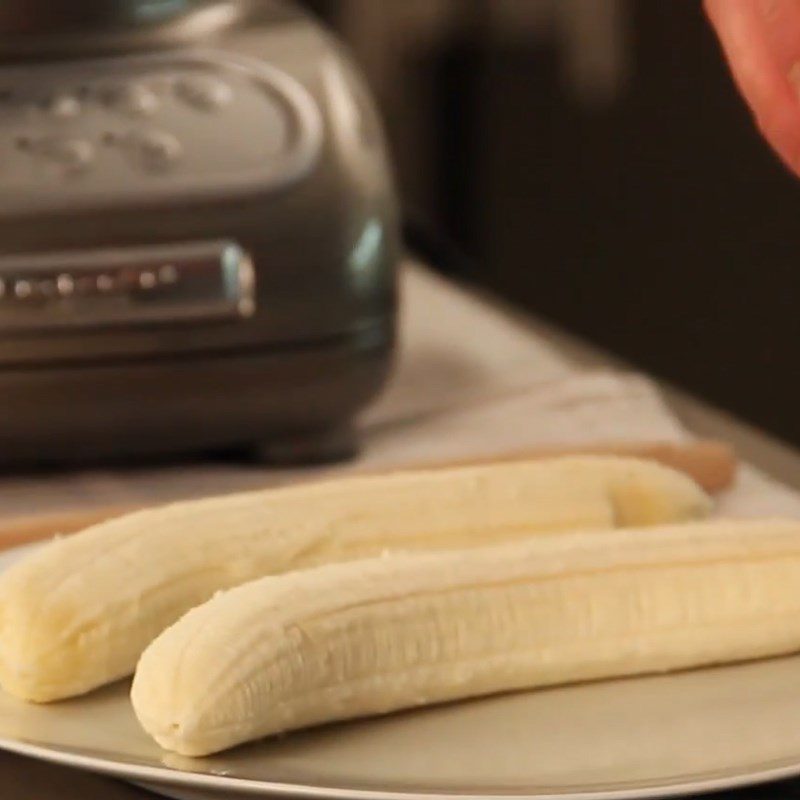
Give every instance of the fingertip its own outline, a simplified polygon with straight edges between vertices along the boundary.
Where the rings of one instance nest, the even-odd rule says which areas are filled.
[[[757,0],[703,0],[703,7],[717,35],[737,86],[751,110],[760,131],[782,160],[794,172],[800,176],[800,75],[796,81],[792,75],[800,71],[800,0],[775,5],[769,14]]]
[[[760,112],[754,111],[753,115],[758,129],[782,161],[791,171],[800,176],[800,108],[793,108],[785,106],[774,106]]]

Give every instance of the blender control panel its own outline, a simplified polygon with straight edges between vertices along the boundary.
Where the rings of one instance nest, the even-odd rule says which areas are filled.
[[[0,210],[40,211],[59,206],[124,204],[197,194],[218,197],[234,192],[269,189],[299,179],[312,167],[321,145],[321,119],[316,104],[300,85],[265,65],[209,55],[128,57],[89,62],[0,69],[0,169],[3,175]]]
[[[12,256],[0,256],[0,333],[44,333],[60,329],[182,322],[240,320],[252,316],[256,311],[255,274],[252,257],[234,241],[222,240],[141,247]]]

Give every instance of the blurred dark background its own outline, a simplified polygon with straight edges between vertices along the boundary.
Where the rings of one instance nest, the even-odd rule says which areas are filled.
[[[800,283],[800,182],[788,175],[757,134],[727,74],[716,43],[695,0],[320,0],[309,4],[339,30],[352,45],[381,102],[393,142],[406,209],[417,236],[438,244],[437,267],[479,283],[521,306],[796,443],[800,443],[800,383],[794,376],[800,329],[797,294]]]

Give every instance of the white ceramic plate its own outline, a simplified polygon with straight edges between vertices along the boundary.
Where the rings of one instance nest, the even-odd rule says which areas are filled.
[[[273,739],[202,760],[180,758],[160,751],[138,727],[127,699],[127,685],[117,685],[76,700],[48,706],[29,706],[0,693],[0,748],[141,783],[181,800],[215,800],[224,793],[315,798],[402,800],[504,797],[612,799],[692,794],[800,774],[800,656],[738,666],[521,693],[329,727]],[[1,568],[19,553],[0,558]]]

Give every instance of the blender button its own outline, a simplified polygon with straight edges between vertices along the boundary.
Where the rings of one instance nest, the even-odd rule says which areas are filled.
[[[149,271],[143,271],[139,277],[139,283],[141,288],[146,290],[154,288],[157,284],[158,280],[155,274]]]
[[[183,147],[177,138],[169,133],[158,131],[152,131],[141,134],[133,139],[133,144],[136,152],[141,162],[146,168],[158,171],[167,169],[180,159],[183,154]]]
[[[46,102],[45,107],[46,112],[55,119],[72,119],[78,117],[82,111],[82,105],[79,99],[73,95],[69,94],[54,95]]]
[[[188,104],[203,111],[214,111],[229,105],[233,99],[233,90],[229,84],[217,78],[208,76],[197,76],[186,78],[177,85],[177,95]]]
[[[56,281],[56,287],[59,295],[63,297],[67,297],[73,294],[75,289],[75,283],[73,277],[65,273],[60,275],[59,275]]]
[[[19,299],[28,299],[33,293],[33,286],[29,280],[19,280],[15,282],[14,291],[15,296]]]
[[[179,276],[177,268],[172,264],[165,264],[159,268],[158,275],[159,281],[164,284],[173,284],[177,283]]]
[[[158,95],[147,86],[140,83],[130,83],[119,87],[110,94],[109,105],[122,113],[134,116],[148,116],[158,111],[161,105]]]
[[[95,154],[94,146],[87,140],[76,138],[56,137],[41,140],[33,143],[30,148],[31,153],[61,166],[70,171],[78,171],[86,169],[92,164]]]

